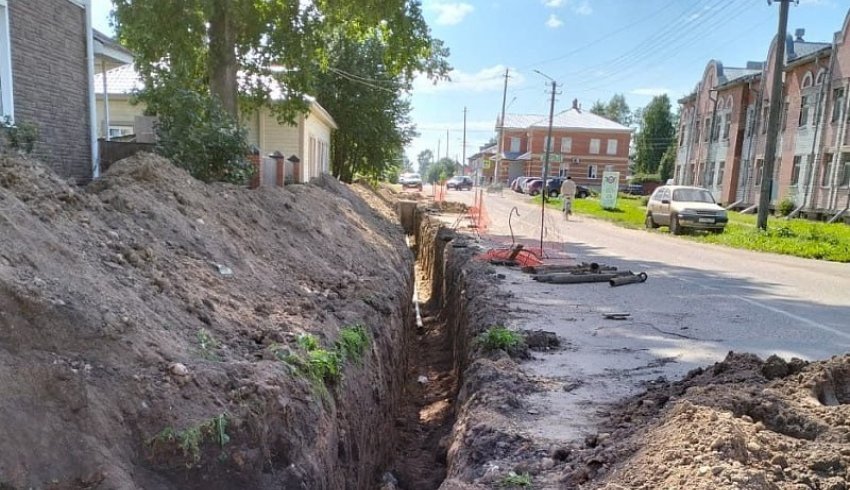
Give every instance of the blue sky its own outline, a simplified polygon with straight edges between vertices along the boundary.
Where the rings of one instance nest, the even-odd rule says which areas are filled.
[[[710,58],[719,59],[727,66],[743,66],[748,60],[763,61],[778,22],[778,4],[768,5],[766,0],[423,0],[423,11],[435,37],[443,39],[451,50],[452,81],[434,85],[426,80],[417,80],[412,96],[413,116],[421,134],[406,151],[412,161],[424,148],[437,152],[438,141],[444,156],[448,135],[449,157],[460,159],[463,155],[462,134],[464,106],[468,108],[466,155],[471,155],[494,134],[494,126],[501,107],[504,69],[511,69],[508,92],[509,112],[544,114],[548,111],[547,80],[532,70],[539,70],[560,82],[556,110],[568,108],[575,97],[587,109],[598,99],[606,101],[615,93],[624,93],[632,109],[645,106],[654,95],[667,92],[674,100],[693,89]],[[850,0],[802,0],[790,9],[789,29],[806,28],[805,40],[829,42],[841,26],[850,6]],[[108,19],[111,0],[93,0],[95,27],[109,33]]]

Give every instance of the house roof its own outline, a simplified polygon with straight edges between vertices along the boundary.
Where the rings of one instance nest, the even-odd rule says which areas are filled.
[[[129,64],[112,69],[105,72],[107,89],[110,96],[116,96],[129,95],[136,91],[144,88],[144,83],[133,65]],[[338,128],[337,124],[330,113],[312,96],[307,95],[303,96],[310,105],[312,111],[334,129]],[[95,95],[102,96],[104,92],[103,81],[104,74],[96,74],[95,85]],[[278,101],[284,99],[284,95],[279,87],[272,87],[271,94],[271,98]]]
[[[630,132],[631,129],[616,122],[588,111],[573,107],[554,115],[552,123],[552,128],[565,129],[598,129]],[[548,127],[548,119],[544,118],[531,126],[537,128],[544,127]]]
[[[134,57],[133,53],[119,44],[113,39],[105,34],[93,29],[92,36],[94,41],[93,45],[93,49],[96,60],[95,65],[95,73],[99,73],[106,71],[125,65],[133,63]]]
[[[546,117],[542,115],[528,114],[505,114],[504,123],[505,128],[523,129],[531,127],[536,122]],[[497,120],[497,129],[499,126]]]
[[[807,42],[796,40],[793,43],[793,56],[789,60],[800,58],[813,54],[818,51],[831,47],[830,43]]]

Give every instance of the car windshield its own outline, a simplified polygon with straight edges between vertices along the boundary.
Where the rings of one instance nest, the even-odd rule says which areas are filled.
[[[694,202],[713,203],[715,202],[710,192],[703,189],[677,189],[673,191],[672,198],[673,201],[686,202]]]
[[[421,175],[417,174],[407,174],[403,176],[403,177],[407,179],[419,179]]]

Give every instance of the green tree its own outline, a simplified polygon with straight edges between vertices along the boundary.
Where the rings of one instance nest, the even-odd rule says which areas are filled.
[[[457,171],[458,165],[459,165],[457,161],[449,158],[442,158],[435,164],[429,166],[427,176],[427,181],[431,183],[440,182],[446,180],[454,175]]]
[[[662,183],[666,183],[667,180],[673,177],[674,173],[677,148],[676,143],[671,143],[662,156],[659,168],[659,172]]]
[[[632,116],[630,108],[625,99],[624,95],[620,94],[614,94],[606,106],[605,113],[605,117],[626,126],[630,125],[632,121]]]
[[[636,139],[636,161],[635,170],[639,173],[649,174],[658,173],[662,157],[675,140],[675,130],[673,124],[673,115],[671,111],[671,105],[668,95],[655,96],[642,112],[642,119],[639,132]]]
[[[427,174],[430,167],[434,161],[434,155],[430,148],[422,151],[417,155],[418,171],[424,180]]]
[[[607,115],[607,107],[605,103],[600,100],[596,100],[593,104],[590,110],[591,113],[604,117],[608,116]]]
[[[141,98],[167,83],[174,83],[176,87],[214,95],[232,116],[238,116],[240,104],[245,110],[269,104],[281,120],[291,121],[309,106],[302,94],[310,92],[320,70],[327,68],[332,47],[326,42],[328,32],[341,32],[348,38],[358,40],[377,36],[385,46],[382,62],[384,70],[393,75],[404,73],[409,79],[420,66],[410,60],[429,59],[441,63],[432,53],[446,52],[440,40],[432,39],[418,0],[314,0],[308,3],[289,0],[113,0],[113,23],[121,42],[135,53],[136,67],[146,84]],[[286,100],[272,105],[272,92],[281,89]],[[426,66],[425,73],[438,72],[440,67]],[[154,106],[150,109],[155,112],[163,108]]]

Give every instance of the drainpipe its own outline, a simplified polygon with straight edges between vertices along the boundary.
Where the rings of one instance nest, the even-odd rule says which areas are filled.
[[[108,92],[108,86],[106,70],[106,64],[105,59],[101,61],[101,66],[103,78],[104,106],[104,137],[106,141],[110,141],[110,133],[109,129],[110,125],[109,99]]]
[[[92,179],[100,178],[99,152],[97,134],[97,123],[96,102],[94,84],[94,38],[92,24],[92,15],[91,0],[85,0],[84,4],[85,16],[86,48],[88,81],[87,85],[89,109],[90,138],[92,173]]]
[[[757,151],[760,131],[760,115],[762,107],[762,90],[756,91],[752,89],[753,80],[748,81],[749,92],[755,94],[755,104],[753,105],[752,124],[750,131],[750,138],[748,143],[747,158],[748,163],[747,170],[747,178],[744,184],[744,192],[742,197],[744,202],[748,204],[752,204],[750,199],[751,185],[753,183],[755,172],[755,160],[754,147]]]
[[[708,134],[708,142],[706,154],[706,166],[711,156],[711,152],[714,135],[716,124],[716,114],[718,102],[717,90],[713,88],[709,90],[709,100],[713,102],[712,114],[711,119],[711,123]],[[715,92],[715,98],[710,97],[712,92]],[[707,169],[702,169],[704,175]],[[701,178],[700,185],[704,184]],[[712,170],[714,166],[713,164],[717,162],[712,162]],[[719,133],[718,138],[719,140]]]
[[[699,122],[700,117],[698,109],[698,92],[694,100],[694,104],[691,119],[692,119],[691,126],[688,136],[688,148],[687,146],[685,161],[683,167],[684,176],[682,182],[680,184],[690,185],[694,182],[688,182],[688,169],[690,165],[691,154],[694,144],[694,136],[696,127]],[[697,138],[696,144],[699,146],[699,139]]]
[[[804,187],[804,195],[802,200],[794,211],[788,215],[788,219],[796,217],[806,207],[812,208],[809,201],[814,199],[816,194],[816,181],[817,167],[816,163],[819,149],[822,158],[823,150],[819,143],[823,133],[822,127],[827,124],[828,111],[826,107],[827,95],[830,93],[832,85],[832,75],[835,63],[835,41],[833,41],[833,45],[831,53],[830,65],[826,74],[828,80],[821,84],[821,88],[818,94],[818,99],[815,106],[817,115],[817,108],[823,104],[823,106],[819,123],[817,117],[813,119],[815,123],[814,134],[812,142],[812,148],[809,158],[809,184]],[[820,69],[820,56],[816,61],[816,66]]]

